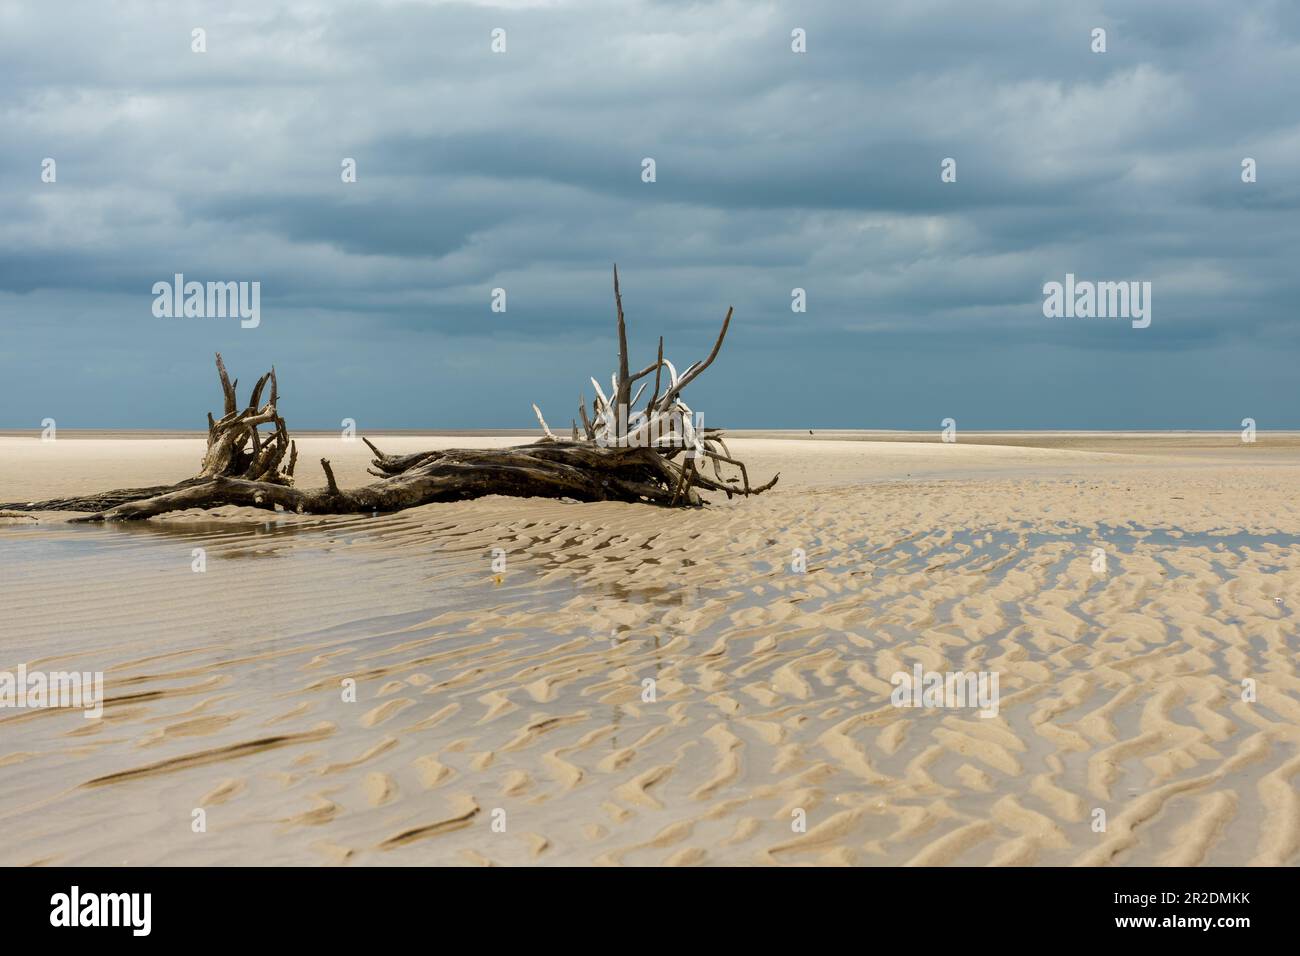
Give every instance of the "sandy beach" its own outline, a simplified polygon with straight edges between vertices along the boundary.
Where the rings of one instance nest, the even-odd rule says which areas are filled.
[[[848,433],[740,433],[728,442],[756,476],[782,475],[772,492],[692,510],[495,497],[376,515],[314,517],[230,507],[111,526],[66,524],[66,513],[0,517],[0,669],[103,671],[107,699],[99,719],[64,709],[0,711],[0,865],[34,864],[1163,865],[1300,864],[1300,436],[1268,432],[1246,445],[1235,434],[972,434],[948,445],[931,436]],[[0,501],[20,501],[177,480],[194,473],[202,438],[0,437]],[[894,705],[892,675],[922,671],[996,673],[1000,690],[996,716],[968,707]],[[304,462],[330,457],[342,485],[368,482],[366,446],[329,437],[298,437]],[[518,444],[518,437],[371,435],[388,452]],[[301,484],[321,484],[319,471],[303,467]]]

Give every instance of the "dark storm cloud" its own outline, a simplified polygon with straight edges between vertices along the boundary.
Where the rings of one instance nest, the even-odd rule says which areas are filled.
[[[722,361],[697,385],[696,406],[729,425],[933,427],[950,415],[967,427],[1232,427],[1247,414],[1265,426],[1300,425],[1295,384],[1300,128],[1292,104],[1300,66],[1300,12],[1285,2],[917,2],[901,3],[268,3],[0,4],[0,364],[0,426],[27,427],[52,414],[63,424],[194,427],[209,404],[207,363],[217,347],[248,377],[272,361],[292,381],[290,424],[331,426],[342,416],[380,427],[527,425],[533,399],[562,423],[589,374],[607,377],[612,358],[609,263],[620,262],[635,349],[649,354],[661,332],[679,365],[704,353],[728,304],[738,315]],[[1070,271],[1082,279],[1152,281],[1153,325],[1043,318],[1041,285]],[[179,271],[189,279],[261,281],[263,325],[154,318],[150,287]],[[508,53],[490,53],[490,30],[507,29]],[[1240,182],[1244,156],[1258,160],[1259,182]],[[808,313],[790,312],[792,288],[807,289]],[[808,53],[790,52],[791,29],[807,30]],[[1089,51],[1092,28],[1107,29],[1107,53]],[[39,181],[44,157],[58,161],[58,183]],[[939,182],[944,157],[957,159],[958,182]],[[207,29],[207,53],[190,52],[192,28]],[[488,311],[495,287],[507,289],[508,312]],[[357,160],[358,182],[340,182],[342,159]],[[656,159],[657,182],[641,182],[642,158]]]

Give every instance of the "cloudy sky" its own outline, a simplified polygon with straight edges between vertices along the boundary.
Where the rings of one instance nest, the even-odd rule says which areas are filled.
[[[610,263],[619,263],[636,364],[651,361],[658,334],[679,367],[706,354],[728,305],[737,311],[722,357],[685,397],[716,426],[936,428],[948,416],[965,428],[1177,428],[1300,427],[1300,4],[1249,0],[793,2],[215,2],[0,2],[0,427],[198,427],[218,399],[211,354],[219,349],[244,383],[275,363],[289,427],[481,427],[530,425],[532,400],[565,429],[590,374],[606,381],[615,361]],[[154,317],[152,286],[178,272],[188,280],[261,282],[261,326],[243,330],[236,319]],[[1152,322],[1043,317],[1043,283],[1078,278],[1152,282]],[[956,159],[957,182],[940,182],[940,162]],[[806,289],[807,312],[791,312],[793,288]],[[1244,157],[1257,161],[1257,183],[1242,183]],[[345,157],[357,160],[357,182],[341,181]],[[791,52],[794,29],[806,30],[806,54]],[[489,308],[496,287],[506,289],[507,312]],[[206,53],[191,51],[194,28],[206,30]],[[1106,53],[1092,52],[1094,28],[1106,29]],[[642,182],[643,158],[655,159],[656,182]],[[56,182],[42,182],[43,159],[56,160]],[[495,28],[505,30],[506,53],[490,49]]]

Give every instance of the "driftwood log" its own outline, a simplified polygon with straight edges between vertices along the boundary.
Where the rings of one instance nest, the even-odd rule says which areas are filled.
[[[611,377],[609,395],[593,377],[595,397],[589,410],[582,395],[570,439],[555,436],[535,404],[533,408],[544,435],[535,443],[499,449],[447,449],[393,457],[363,438],[374,455],[370,472],[379,480],[356,489],[339,489],[328,459],[320,460],[327,486],[306,491],[293,486],[297,449],[278,410],[278,385],[274,368],[257,381],[247,406],[240,408],[220,354],[216,360],[224,401],[222,418],[208,417],[207,448],[197,475],[173,485],[117,490],[89,496],[0,506],[17,511],[57,510],[90,512],[72,520],[86,522],[141,519],[183,509],[239,505],[311,514],[393,511],[425,504],[498,495],[640,502],[663,506],[698,506],[705,503],[700,491],[752,496],[773,487],[779,475],[762,485],[751,486],[745,465],[731,455],[719,429],[704,428],[701,419],[681,400],[682,391],[716,359],[732,321],[730,308],[709,356],[680,372],[664,357],[661,337],[656,361],[634,372],[629,365],[626,328],[616,267],[614,281],[618,342],[618,369]],[[636,408],[653,375],[654,386],[644,406]],[[268,401],[258,405],[269,383]]]

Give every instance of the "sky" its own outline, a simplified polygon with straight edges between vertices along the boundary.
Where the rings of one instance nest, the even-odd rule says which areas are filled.
[[[950,417],[962,428],[1113,429],[1300,427],[1300,4],[1262,0],[790,2],[206,2],[0,2],[0,428],[200,428],[219,403],[214,351],[247,386],[274,364],[288,427],[357,429],[529,427],[535,401],[558,432],[617,364],[611,269],[618,262],[635,367],[652,362],[659,335],[678,369],[707,354],[728,307],[735,315],[720,357],[683,397],[713,427],[938,429]],[[1151,282],[1151,322],[1044,315],[1044,285],[1070,275],[1093,282]],[[220,316],[157,317],[153,287],[181,272],[187,281],[260,283],[260,324]],[[804,289],[807,311],[792,311],[792,289]],[[505,289],[505,311],[492,311],[493,289]]]

